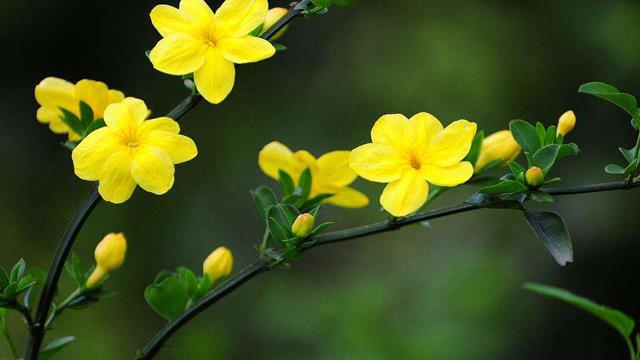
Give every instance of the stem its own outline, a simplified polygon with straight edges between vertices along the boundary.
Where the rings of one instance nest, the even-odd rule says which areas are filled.
[[[303,0],[298,3],[294,3],[292,7],[281,19],[269,28],[267,30],[264,34],[261,35],[262,38],[268,40],[291,21],[295,18],[302,15],[303,11],[307,9],[311,4],[311,0]]]
[[[160,332],[156,334],[138,355],[135,360],[147,360],[152,358],[166,341],[172,335],[192,318],[252,278],[270,268],[270,264],[263,259],[259,259],[232,277],[208,295],[197,302],[193,307],[188,309],[177,318],[168,323]],[[396,230],[407,225],[423,221],[470,211],[483,208],[476,205],[462,204],[439,210],[432,211],[401,218],[395,218],[380,222],[325,234],[315,237],[316,241],[303,250],[305,251],[311,248],[327,244],[344,241],[384,232]],[[629,183],[621,181],[606,183],[592,184],[570,187],[544,189],[547,193],[558,196],[629,189],[640,187],[640,183]]]
[[[101,198],[98,192],[98,185],[95,183],[89,194],[76,212],[71,222],[67,228],[57,248],[48,272],[47,278],[39,300],[36,314],[25,353],[25,360],[32,360],[37,359],[44,336],[45,330],[45,325],[50,308],[55,295],[57,284],[64,266],[64,263],[81,228],[91,212],[99,202]]]
[[[140,353],[136,356],[136,360],[143,360],[150,359],[157,354],[161,347],[166,341],[170,337],[180,328],[190,320],[208,307],[212,305],[252,278],[269,269],[269,263],[262,259],[258,259],[253,263],[234,275],[213,291],[199,300],[190,308],[168,323],[161,331],[156,334]]]
[[[638,160],[638,157],[640,153],[640,128],[638,131],[638,135],[636,141],[634,155],[634,160]],[[634,177],[636,172],[634,168],[634,172],[628,176],[627,181],[630,182],[632,181]],[[637,163],[636,165],[636,170],[637,168]]]
[[[190,94],[178,105],[165,116],[173,119],[177,121],[197,105],[198,105],[203,98],[198,94]]]
[[[53,322],[69,305],[73,301],[80,295],[82,294],[83,290],[79,288],[73,292],[58,306],[54,310],[50,315],[45,324],[45,329],[49,330]]]

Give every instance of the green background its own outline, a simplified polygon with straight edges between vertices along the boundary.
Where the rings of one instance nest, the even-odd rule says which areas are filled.
[[[58,359],[129,359],[165,322],[145,305],[142,291],[160,270],[184,264],[199,272],[203,259],[217,246],[226,245],[235,253],[237,269],[252,261],[263,229],[247,191],[261,184],[275,184],[258,170],[257,153],[268,141],[280,140],[294,149],[307,149],[317,155],[337,149],[351,149],[368,141],[370,127],[381,114],[431,112],[446,123],[463,117],[489,132],[505,128],[510,119],[519,118],[553,124],[564,110],[574,109],[579,121],[569,138],[581,146],[579,157],[563,159],[554,173],[571,185],[616,179],[602,170],[607,163],[621,161],[617,146],[632,147],[635,136],[623,111],[598,99],[576,93],[580,83],[595,80],[609,82],[628,92],[640,95],[640,4],[636,1],[407,1],[362,0],[356,7],[332,8],[327,15],[295,22],[281,42],[290,48],[265,62],[238,66],[236,84],[229,98],[217,106],[203,103],[181,120],[182,130],[198,143],[199,157],[177,167],[175,186],[162,198],[138,190],[124,205],[100,204],[80,235],[75,250],[87,263],[96,244],[109,231],[124,231],[130,243],[126,265],[112,277],[111,288],[120,294],[86,311],[65,313],[47,339],[73,334],[79,338]],[[187,325],[163,347],[158,359],[384,359],[399,358],[460,359],[623,358],[627,349],[614,331],[578,310],[521,290],[522,282],[537,281],[567,288],[640,317],[639,296],[635,291],[638,275],[637,215],[640,192],[630,191],[558,198],[552,207],[565,218],[574,243],[575,263],[563,268],[557,266],[518,212],[486,210],[435,220],[430,230],[417,225],[395,232],[313,250],[287,270],[278,270],[259,276]],[[166,113],[187,94],[179,79],[154,71],[144,54],[160,38],[147,17],[155,1],[0,1],[0,76],[0,262],[6,269],[22,256],[33,266],[47,267],[59,236],[91,185],[74,176],[69,152],[59,145],[61,139],[35,120],[34,86],[47,75],[76,81],[83,78],[99,79],[131,96],[144,99],[157,116]],[[359,180],[354,185],[372,198],[370,207],[354,210],[325,207],[321,219],[335,221],[334,230],[381,220],[376,203],[383,186]],[[463,185],[428,206],[436,208],[458,203],[477,189]],[[15,315],[9,319],[20,348],[26,338]],[[65,278],[61,289],[65,294],[72,286]]]

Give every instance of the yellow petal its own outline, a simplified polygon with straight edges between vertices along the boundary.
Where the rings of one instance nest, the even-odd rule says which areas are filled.
[[[428,151],[421,160],[423,164],[428,163],[442,167],[448,167],[454,165],[462,160],[468,153],[470,149],[472,141],[475,135],[477,127],[475,123],[464,120],[459,120],[452,123],[434,137],[429,146]]]
[[[474,166],[477,173],[490,163],[497,160],[501,160],[505,162],[513,160],[520,154],[521,149],[509,130],[500,130],[484,138],[479,155]]]
[[[68,126],[64,122],[60,117],[54,119],[52,118],[50,124],[49,122],[49,127],[51,131],[57,134],[70,133],[72,132]]]
[[[108,91],[109,104],[114,103],[121,102],[125,97],[123,93],[121,91],[115,90],[114,91],[113,89]]]
[[[94,119],[102,118],[104,110],[109,103],[108,87],[105,83],[97,81],[84,79],[77,83],[75,89],[75,97],[78,101],[82,101],[89,105],[93,111],[94,115]]]
[[[375,143],[376,144],[365,144],[351,151],[350,158],[350,167],[360,176],[368,180],[376,182],[391,182],[399,179],[404,171],[410,168],[410,165],[406,159],[402,157],[400,153],[392,147]]]
[[[180,13],[185,17],[189,19],[200,27],[204,27],[213,25],[215,20],[214,13],[204,0],[181,0],[179,6]]]
[[[36,115],[37,120],[42,123],[50,123],[60,119],[61,113],[59,109],[51,106],[42,106],[38,108]]]
[[[217,26],[226,37],[237,37],[246,35],[265,22],[268,9],[268,0],[226,0],[217,10],[215,16]]]
[[[351,169],[349,165],[350,153],[349,151],[335,151],[322,155],[317,161],[317,163],[322,182],[330,186],[337,187],[344,187],[352,183],[357,177],[356,172]]]
[[[275,48],[269,41],[256,37],[247,35],[239,38],[230,38],[222,39],[217,45],[223,53],[223,56],[228,60],[238,64],[256,62],[270,57],[275,54]]]
[[[107,126],[120,129],[136,128],[141,125],[149,113],[149,112],[143,100],[131,97],[127,97],[122,102],[111,104],[107,107],[104,113],[104,120]]]
[[[159,41],[149,54],[149,57],[155,69],[168,74],[175,75],[182,75],[194,72],[200,68],[205,61],[205,55],[209,47],[203,39],[184,33],[175,33]]]
[[[48,77],[41,81],[35,88],[35,96],[38,103],[44,106],[51,106],[55,108],[61,107],[73,112],[77,109],[77,104],[74,98],[75,85],[65,80],[53,77]]]
[[[368,197],[362,193],[352,188],[346,187],[341,189],[337,192],[331,197],[327,199],[327,202],[337,206],[348,208],[358,208],[363,207],[368,205],[369,201]]]
[[[294,160],[292,151],[282,143],[274,141],[268,144],[259,152],[258,163],[261,170],[267,175],[275,179],[279,179],[279,170],[283,170],[289,174],[293,174],[298,167],[296,159]]]
[[[85,180],[94,181],[100,179],[101,170],[107,159],[113,154],[122,148],[119,144],[119,139],[112,129],[104,127],[94,131],[85,138],[72,152],[72,158],[76,175],[80,178]]]
[[[380,198],[380,202],[384,209],[394,216],[405,216],[418,210],[424,204],[427,199],[428,193],[428,185],[419,172],[415,170],[408,170],[403,174],[401,178],[387,185],[384,190]]]
[[[169,36],[175,33],[191,33],[195,28],[194,22],[187,18],[177,9],[168,5],[157,5],[151,10],[150,17],[153,25],[160,34],[165,37]]]
[[[415,135],[414,149],[418,154],[427,152],[428,147],[432,140],[439,132],[443,130],[443,126],[438,119],[429,113],[421,112],[410,118],[409,121],[414,131]]]
[[[176,134],[180,133],[180,128],[178,122],[170,118],[166,117],[162,117],[144,121],[140,126],[138,130],[139,137],[142,137],[149,133],[153,131],[159,131],[168,132]]]
[[[82,138],[83,137],[76,133],[71,130],[69,130],[68,135],[68,139],[71,141],[77,142],[81,140]]]
[[[110,156],[105,162],[100,172],[99,181],[99,192],[103,198],[107,201],[118,204],[128,200],[136,187],[136,183],[131,175],[131,168],[132,158],[128,151],[118,151]]]
[[[235,69],[233,63],[223,58],[222,54],[219,49],[209,49],[203,66],[198,69],[194,74],[195,83],[198,90],[206,100],[212,103],[217,104],[224,100],[231,91],[233,87],[235,79]]]
[[[422,173],[424,179],[435,185],[440,186],[450,187],[459,185],[469,180],[473,174],[473,167],[470,162],[461,162],[450,167],[445,168],[427,164],[422,166],[419,171]]]
[[[136,183],[142,187],[146,191],[159,195],[166,193],[172,186],[174,182],[174,166],[169,156],[165,152],[158,148],[150,147],[144,147],[137,152],[131,165],[131,173]]]
[[[186,136],[164,131],[153,131],[145,137],[141,145],[143,148],[148,146],[160,149],[168,155],[173,163],[176,164],[188,161],[197,156],[197,148],[193,140]]]

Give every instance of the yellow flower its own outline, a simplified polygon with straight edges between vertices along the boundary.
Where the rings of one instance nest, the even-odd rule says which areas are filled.
[[[81,139],[81,135],[74,132],[63,122],[61,108],[65,109],[79,117],[80,117],[79,105],[82,100],[93,109],[94,119],[99,119],[103,117],[104,110],[109,104],[119,102],[124,99],[123,93],[117,90],[108,89],[107,85],[102,82],[85,79],[78,82],[75,85],[65,80],[53,77],[48,77],[41,81],[35,88],[35,97],[40,106],[36,115],[38,122],[49,124],[50,130],[57,134],[61,134],[68,133],[69,140],[76,141]]]
[[[509,130],[501,130],[490,135],[484,138],[479,155],[474,167],[476,173],[482,170],[485,166],[494,161],[499,160],[503,163],[501,165],[506,164],[506,162],[514,160],[521,153],[521,148],[515,140]]]
[[[291,229],[292,233],[297,237],[304,239],[308,237],[312,232],[315,225],[315,219],[312,215],[308,213],[304,213],[299,215],[294,222]]]
[[[268,30],[283,17],[288,13],[288,9],[280,7],[274,7],[267,12],[262,31],[261,31],[260,35],[264,34]],[[272,36],[271,35],[270,41],[275,41],[282,37],[287,30],[290,25],[286,25]]]
[[[476,124],[465,120],[459,120],[452,123],[444,129],[441,123],[433,116],[427,113],[419,113],[408,119],[402,114],[383,115],[375,124],[371,132],[372,143],[365,144],[353,150],[350,157],[350,166],[360,176],[374,182],[388,183],[380,198],[381,205],[394,216],[405,216],[419,209],[427,200],[429,189],[428,182],[438,186],[450,187],[465,183],[473,174],[473,166],[468,162],[462,161],[469,151],[476,131]]]
[[[573,111],[566,111],[559,119],[557,129],[558,134],[564,137],[570,132],[572,131],[575,126],[576,122],[576,117]]]
[[[163,37],[150,53],[150,60],[156,69],[167,74],[180,75],[194,73],[194,79],[197,89],[207,101],[217,104],[224,100],[233,87],[235,79],[234,65],[260,61],[273,56],[276,50],[269,41],[248,34],[264,22],[268,9],[268,0],[226,0],[214,14],[204,0],[181,0],[179,9],[166,5],[157,5],[150,14],[153,25]]]
[[[190,160],[197,155],[197,149],[192,139],[179,134],[180,129],[178,123],[167,117],[145,120],[149,113],[144,101],[134,98],[126,98],[122,102],[110,105],[106,109],[104,115],[106,126],[91,133],[73,150],[72,157],[76,175],[82,179],[92,181],[99,180],[99,192],[105,200],[115,203],[121,203],[129,199],[137,184],[147,191],[156,194],[164,194],[172,187],[174,180],[174,165]]]
[[[94,253],[96,262],[96,266],[85,285],[89,290],[99,284],[102,279],[109,273],[115,271],[121,267],[125,259],[125,255],[127,248],[127,244],[126,239],[122,233],[110,233],[104,237],[102,241],[97,246]]]
[[[228,248],[224,247],[219,247],[210,254],[205,260],[203,264],[203,274],[207,275],[212,283],[214,283],[221,279],[230,275],[233,267],[233,257],[231,252]]]
[[[543,183],[544,179],[544,174],[541,168],[540,168],[536,166],[531,166],[525,173],[525,179],[528,185],[532,186],[533,187],[537,187],[541,185]]]
[[[365,195],[348,186],[357,178],[357,174],[349,168],[349,151],[335,151],[327,153],[317,159],[307,151],[302,150],[294,153],[283,144],[275,141],[265,146],[260,152],[258,161],[260,167],[265,174],[277,180],[279,170],[287,172],[297,184],[301,174],[308,166],[312,175],[312,185],[310,197],[326,193],[334,195],[324,201],[337,206],[352,208],[365,207],[369,201]]]

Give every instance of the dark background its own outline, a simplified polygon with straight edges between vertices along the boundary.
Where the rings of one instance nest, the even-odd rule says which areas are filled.
[[[231,96],[219,106],[203,103],[181,121],[183,132],[196,140],[200,153],[194,161],[178,166],[175,187],[162,198],[138,190],[124,205],[101,204],[80,234],[75,250],[88,262],[96,243],[109,231],[124,231],[129,241],[128,262],[112,279],[111,287],[120,294],[86,311],[65,313],[47,339],[73,334],[79,339],[58,357],[66,359],[129,359],[165,323],[144,304],[143,289],[160,270],[184,264],[199,272],[202,260],[217,246],[227,245],[236,255],[236,270],[253,260],[263,230],[247,191],[260,184],[275,184],[258,170],[257,153],[263,145],[275,139],[318,155],[336,149],[351,149],[367,141],[371,125],[381,114],[429,111],[446,123],[465,117],[489,132],[505,128],[510,119],[519,118],[551,124],[567,109],[575,110],[579,122],[570,137],[582,150],[577,158],[564,159],[555,172],[568,185],[616,179],[602,170],[607,163],[620,161],[617,146],[632,147],[635,136],[623,112],[599,100],[576,92],[579,84],[594,80],[610,82],[631,93],[640,94],[640,3],[636,1],[386,1],[362,0],[357,7],[332,8],[328,15],[296,21],[282,41],[290,49],[267,61],[237,67],[237,81]],[[432,230],[418,226],[311,251],[289,269],[274,271],[251,282],[183,328],[162,350],[158,359],[266,358],[271,359],[383,359],[390,358],[465,359],[625,358],[627,349],[617,334],[599,321],[575,309],[521,290],[522,282],[535,281],[565,287],[640,318],[637,284],[640,246],[637,242],[638,190],[558,198],[552,207],[564,217],[574,240],[575,262],[564,268],[557,266],[517,212],[485,210],[432,221]],[[99,79],[129,95],[143,98],[156,115],[166,113],[187,94],[179,79],[154,71],[144,54],[159,38],[147,16],[156,1],[0,1],[0,80],[0,262],[6,269],[22,256],[32,265],[45,268],[67,222],[92,185],[74,176],[69,152],[59,145],[61,139],[35,120],[34,86],[47,75],[75,81],[84,78]],[[372,205],[358,211],[326,207],[322,215],[338,229],[381,220],[376,204],[383,186],[358,180],[355,186],[371,195]],[[463,185],[428,206],[436,208],[458,203],[476,190]],[[14,316],[10,322],[21,348],[25,338],[21,325]],[[69,291],[72,285],[65,279],[61,291]]]

